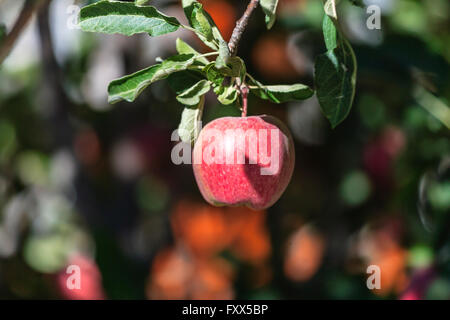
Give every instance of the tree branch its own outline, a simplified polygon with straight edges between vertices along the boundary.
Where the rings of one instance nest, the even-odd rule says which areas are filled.
[[[15,43],[30,21],[33,14],[36,11],[44,4],[50,0],[26,0],[18,17],[12,29],[11,30],[2,42],[0,48],[0,63],[1,65],[13,48]]]
[[[237,51],[238,44],[244,31],[248,24],[249,19],[254,9],[258,6],[259,2],[259,0],[251,0],[246,9],[242,17],[238,20],[234,29],[228,45],[230,52],[232,56],[236,55]]]
[[[48,118],[49,123],[48,127],[53,137],[52,146],[55,150],[65,148],[70,148],[73,140],[73,127],[70,121],[70,117],[69,112],[71,104],[63,88],[64,79],[64,75],[60,67],[57,62],[54,52],[53,41],[50,28],[49,19],[49,1],[42,1],[44,4],[37,14],[37,23],[41,47],[40,47],[42,74],[42,80],[40,83],[40,99],[42,99],[42,103],[46,103],[51,111]]]

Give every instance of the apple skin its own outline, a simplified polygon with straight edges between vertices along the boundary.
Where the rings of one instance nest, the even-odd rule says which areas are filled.
[[[292,176],[295,160],[295,151],[292,137],[285,125],[279,120],[271,116],[261,115],[260,116],[238,117],[225,117],[217,119],[207,124],[200,133],[193,150],[193,171],[201,193],[207,202],[216,206],[246,206],[255,210],[261,210],[270,207],[279,199],[286,188]],[[226,138],[216,144],[222,144],[225,150],[236,157],[238,149],[243,151],[245,155],[245,163],[218,163],[205,161],[203,152],[216,140],[207,133],[216,130],[226,137],[225,130],[234,130],[239,129],[245,130],[253,129],[257,132],[261,129],[267,130],[266,151],[262,154],[274,159],[278,158],[279,165],[268,175],[261,174],[261,169],[270,167],[273,160],[261,162],[261,156],[260,139],[265,139],[257,134],[257,141],[248,137],[245,142],[245,151],[236,143],[228,143]],[[271,153],[271,136],[275,133],[274,141],[278,143],[279,148],[274,148],[278,155]],[[257,144],[257,155],[256,160],[254,152],[250,152],[249,146],[253,144]],[[248,163],[253,160],[252,164]]]
[[[65,268],[56,274],[57,287],[62,297],[69,300],[104,300],[106,297],[102,284],[102,277],[99,269],[94,260],[90,257],[79,254],[77,254],[69,258],[68,265],[74,265],[80,268],[80,289],[68,289],[67,282],[70,275],[66,272],[67,268]]]

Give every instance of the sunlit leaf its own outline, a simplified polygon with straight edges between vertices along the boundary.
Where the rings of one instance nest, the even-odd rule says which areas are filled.
[[[333,21],[332,20],[328,15],[324,15],[323,24],[323,31],[324,39],[327,50],[332,50],[336,48],[338,39],[337,36],[337,31]]]
[[[135,4],[138,5],[145,5],[149,2],[151,1],[149,0],[135,0]]]
[[[190,25],[194,28],[198,37],[209,47],[215,50],[218,50],[221,42],[224,41],[222,36],[219,30],[211,17],[203,8],[202,4],[197,1],[193,0],[182,0],[182,5],[186,16],[188,20]]]
[[[260,4],[265,14],[265,20],[267,28],[267,29],[271,29],[275,22],[276,18],[276,11],[278,3],[278,0],[260,0]]]
[[[232,86],[227,86],[225,87],[221,86],[217,88],[216,88],[215,92],[216,92],[218,100],[221,104],[225,105],[229,105],[235,102],[238,96],[238,92],[237,89]]]
[[[201,120],[203,112],[204,104],[204,96],[201,96],[198,104],[194,106],[188,106],[183,110],[181,120],[178,129],[178,133],[182,141],[184,142],[193,144],[196,140],[200,132],[201,126]]]
[[[176,49],[179,54],[193,54],[196,56],[200,56],[200,53],[198,52],[193,48],[185,42],[179,38],[177,38],[176,43]],[[206,65],[207,64],[209,63],[209,60],[205,57],[199,57],[197,60]]]
[[[181,93],[177,96],[177,100],[181,103],[185,105],[190,106],[198,105],[200,101],[200,98],[210,90],[210,82],[207,80],[201,80],[191,87],[187,89]]]
[[[229,50],[228,45],[225,41],[221,40],[219,44],[219,55],[216,60],[216,67],[219,69],[226,67],[229,59],[230,57],[230,52]]]
[[[79,24],[82,30],[90,32],[98,32],[112,34],[117,33],[129,36],[138,33],[147,33],[152,36],[157,36],[176,31],[181,26],[176,18],[166,16],[153,7],[149,6],[137,6],[135,3],[115,1],[101,1],[85,7],[80,10],[80,20]]]
[[[218,86],[221,85],[225,78],[224,74],[216,68],[215,63],[216,62],[212,62],[206,66],[203,70],[206,75],[208,80],[209,80],[214,84]]]
[[[314,91],[307,86],[302,84],[284,85],[264,85],[258,82],[255,82],[256,86],[250,86],[250,92],[254,94],[263,99],[269,100],[275,103],[282,103],[290,101],[307,99],[313,95]]]
[[[130,102],[134,101],[141,92],[149,85],[154,82],[165,78],[172,73],[185,70],[194,63],[195,59],[194,54],[184,54],[171,57],[165,60],[160,64],[155,65],[132,74],[113,81],[109,85],[108,90],[110,103],[114,103],[123,99]]]
[[[336,0],[327,0],[324,5],[324,9],[327,16],[328,15],[330,18],[337,19],[336,2]]]

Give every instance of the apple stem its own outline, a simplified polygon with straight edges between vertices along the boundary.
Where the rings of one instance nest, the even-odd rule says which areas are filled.
[[[249,89],[245,84],[240,87],[240,90],[242,98],[242,112],[241,116],[244,117],[248,116],[247,115],[248,99],[248,95]]]

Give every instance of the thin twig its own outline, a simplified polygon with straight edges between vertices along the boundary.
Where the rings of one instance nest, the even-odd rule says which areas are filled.
[[[38,10],[44,4],[50,0],[26,0],[18,17],[12,29],[5,38],[0,47],[0,63],[1,65],[11,51],[14,45],[21,34],[25,29],[32,17],[34,12]]]
[[[237,52],[239,42],[246,27],[247,27],[250,17],[252,13],[256,8],[259,4],[259,0],[250,0],[250,1],[242,17],[237,21],[228,45],[231,56],[235,56]],[[242,84],[240,80],[241,79],[237,78],[237,88],[241,97],[242,101],[242,117],[247,117],[248,95],[249,89],[244,81]]]
[[[70,113],[71,104],[69,99],[66,94],[63,86],[64,82],[64,75],[60,67],[57,62],[54,52],[53,39],[51,33],[49,19],[49,2],[44,0],[45,4],[37,14],[37,23],[40,41],[40,49],[42,73],[42,81],[40,81],[40,93],[39,98],[44,101],[51,111],[48,116],[48,127],[53,137],[52,146],[55,150],[66,148],[70,148],[73,140],[74,130],[72,123],[70,121]]]
[[[258,6],[259,2],[259,0],[251,0],[246,9],[242,17],[238,20],[234,29],[228,45],[230,52],[232,56],[236,55],[238,44],[245,29],[248,24],[249,19],[254,9]]]

